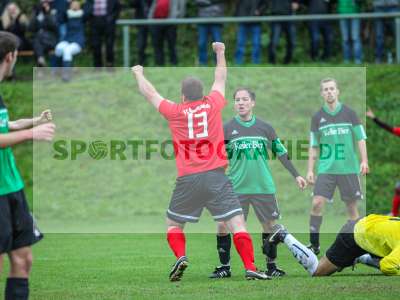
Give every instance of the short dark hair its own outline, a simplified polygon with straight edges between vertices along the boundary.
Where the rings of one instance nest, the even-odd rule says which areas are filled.
[[[15,52],[18,48],[19,42],[18,38],[13,34],[8,32],[2,31],[0,31],[0,62],[1,64],[4,60],[7,54],[11,52],[11,53]]]
[[[256,100],[256,96],[255,92],[253,92],[250,88],[244,87],[240,87],[236,89],[233,95],[233,99],[237,98],[236,97],[236,94],[240,91],[246,91],[249,95],[252,101],[255,101]]]
[[[189,101],[193,101],[200,100],[204,97],[203,90],[203,83],[198,79],[194,77],[186,77],[182,82],[182,87],[181,91],[183,96]]]

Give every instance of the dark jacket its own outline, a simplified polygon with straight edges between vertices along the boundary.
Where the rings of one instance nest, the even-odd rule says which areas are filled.
[[[135,7],[135,18],[138,19],[147,19],[152,2],[152,0],[133,0],[131,3],[131,5],[134,9]]]
[[[298,3],[298,0],[268,0],[271,14],[274,15],[289,15],[293,14],[292,5],[294,2]]]
[[[119,16],[119,14],[121,10],[121,4],[119,0],[107,0],[107,21],[110,23],[115,23]],[[89,19],[95,16],[93,14],[94,12],[94,0],[87,0],[84,5],[84,10],[85,14]]]
[[[224,0],[195,0],[196,5],[197,3],[198,9],[198,17],[223,17],[224,15],[224,11],[225,7]]]
[[[71,10],[67,10],[65,17],[67,29],[66,35],[64,39],[66,41],[72,43],[78,43],[83,49],[85,42],[85,29],[84,24],[85,18],[83,9],[75,12]]]
[[[29,26],[30,31],[34,32],[35,37],[39,37],[42,40],[47,40],[48,44],[54,45],[57,43],[58,35],[58,30],[57,15],[55,10],[51,10],[46,14],[40,6],[35,9],[34,14]]]
[[[240,17],[243,16],[251,16],[262,15],[265,11],[267,7],[267,0],[248,0],[246,1],[238,1],[236,6],[235,15]]]
[[[332,7],[333,1],[331,0],[302,0],[302,4],[303,4],[308,7],[308,13],[311,14],[328,14],[332,12]]]
[[[70,4],[68,0],[53,0],[55,1],[51,2],[51,7],[54,8],[57,12],[57,19],[59,24],[62,24],[66,22],[65,16]]]

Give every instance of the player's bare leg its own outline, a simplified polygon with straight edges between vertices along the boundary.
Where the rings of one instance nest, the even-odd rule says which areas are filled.
[[[6,299],[29,299],[29,283],[28,279],[32,264],[33,257],[32,256],[32,252],[30,247],[24,247],[13,251],[9,253],[10,265],[10,269],[9,276],[7,282],[5,294],[6,294]]]
[[[314,253],[318,255],[320,252],[320,243],[319,241],[320,227],[322,223],[323,210],[328,199],[324,198],[326,197],[318,196],[314,196],[312,202],[312,207],[311,209],[309,225],[310,225],[310,243],[309,247]]]
[[[217,233],[216,237],[217,241],[217,250],[220,262],[220,265],[216,267],[209,277],[210,278],[214,279],[227,278],[231,277],[230,255],[231,247],[231,236],[228,228],[224,222],[217,222]]]
[[[273,243],[270,243],[269,238],[272,232],[273,228],[277,221],[273,220],[267,220],[261,224],[263,229],[262,238],[262,251],[266,258],[266,271],[265,271],[268,276],[275,277],[280,277],[286,274],[283,270],[279,269],[276,264],[277,252],[277,245]]]
[[[185,236],[183,231],[185,224],[183,223],[179,223],[168,218],[167,219],[167,239],[170,247],[177,259],[176,263],[172,267],[169,277],[171,281],[179,281],[181,278],[185,269],[187,268],[188,262],[185,251],[186,249],[186,243]]]
[[[252,240],[246,228],[245,221],[243,214],[241,214],[233,217],[225,222],[228,229],[233,235],[233,239],[235,247],[241,258],[245,268],[246,272],[246,279],[259,279],[263,280],[271,278],[265,274],[257,271],[254,262],[254,250]]]
[[[350,220],[356,220],[360,217],[359,215],[358,208],[358,204],[357,200],[353,200],[346,203],[346,205],[348,216]]]
[[[325,256],[321,258],[318,264],[318,266],[316,270],[312,276],[328,276],[334,273],[339,270],[339,268],[331,262],[330,263],[329,259]]]

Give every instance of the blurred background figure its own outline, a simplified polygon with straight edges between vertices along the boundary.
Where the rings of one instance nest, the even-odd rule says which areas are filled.
[[[103,43],[105,43],[106,51],[106,65],[109,69],[114,66],[114,46],[115,40],[116,20],[118,19],[121,8],[120,0],[86,0],[84,9],[85,13],[90,19],[91,44],[93,53],[93,62],[95,67],[99,68],[103,67],[103,62],[102,49]]]
[[[296,31],[294,22],[271,22],[271,34],[269,48],[269,62],[275,65],[276,61],[276,49],[279,43],[280,37],[282,30],[286,36],[286,54],[284,59],[284,63],[287,64],[291,63],[293,56],[294,49],[295,45]],[[299,9],[299,4],[297,0],[269,0],[270,6],[270,13],[273,15],[292,15]]]
[[[59,41],[64,40],[66,33],[66,21],[65,19],[66,13],[70,5],[71,0],[52,0],[52,8],[56,10],[57,14],[58,32],[59,37]]]
[[[139,25],[137,28],[137,41],[138,59],[137,63],[135,63],[143,66],[147,64],[146,54],[147,42],[149,34],[149,26]],[[135,19],[147,19],[148,17],[150,7],[152,3],[152,0],[133,0],[132,5],[135,10]]]
[[[155,55],[155,64],[158,66],[164,66],[165,64],[164,42],[167,41],[168,46],[169,60],[172,65],[178,65],[178,59],[176,50],[177,32],[177,25],[153,25],[151,28],[152,41]],[[182,18],[185,16],[186,8],[186,0],[153,0],[152,4],[149,11],[149,19]]]
[[[252,36],[252,64],[260,64],[261,44],[261,23],[257,22],[258,23],[240,23],[238,29],[237,34],[237,38],[235,58],[235,63],[240,65],[243,64],[246,46],[247,39],[247,35],[250,33]],[[235,16],[239,17],[252,16],[258,16],[263,15],[265,11],[267,6],[267,0],[249,0],[247,1],[237,1],[236,8]]]
[[[340,19],[340,27],[342,39],[342,45],[344,61],[346,63],[350,63],[352,56],[355,64],[362,64],[362,56],[361,27],[361,19]],[[360,6],[361,0],[338,0],[337,9],[338,14],[355,14],[360,13]]]
[[[5,8],[10,1],[11,0],[0,0],[0,15],[2,14]]]
[[[384,57],[385,47],[384,45],[385,41],[385,24],[387,26],[393,36],[395,35],[395,23],[394,19],[386,21],[382,19],[376,19],[375,22],[375,34],[376,38],[375,59],[376,63],[382,63]],[[396,12],[400,11],[400,0],[373,0],[373,6],[374,12],[379,13],[385,13]],[[392,53],[388,49],[387,55],[387,59],[388,63],[392,63],[393,58],[392,57]]]
[[[198,24],[198,42],[199,60],[199,64],[203,66],[207,64],[208,56],[207,49],[209,46],[209,38],[211,35],[211,42],[222,42],[222,24],[216,23],[211,24]],[[225,8],[224,0],[194,0],[198,8],[198,17],[203,18],[214,18],[223,17]]]
[[[21,10],[17,4],[11,1],[5,8],[1,16],[1,21],[2,29],[6,31],[10,32],[17,36],[19,40],[19,46],[18,50],[28,50],[32,49],[32,45],[26,37],[26,32],[29,25],[29,21],[27,17]]]
[[[68,81],[71,79],[72,69],[72,65],[73,57],[81,52],[83,48],[85,43],[84,24],[84,12],[81,8],[80,2],[76,1],[72,1],[69,8],[66,13],[65,19],[66,23],[66,31],[64,39],[58,43],[55,49],[55,54],[57,57],[62,59],[62,78],[64,81]]]
[[[329,59],[331,55],[332,41],[333,38],[332,33],[332,27],[330,21],[322,20],[315,20],[309,21],[310,41],[310,56],[313,61],[317,61],[320,60],[325,61]],[[302,3],[307,7],[309,15],[320,14],[328,14],[332,13],[332,0],[302,0]],[[320,56],[320,39],[321,35],[323,42],[323,49],[322,56]]]
[[[46,67],[46,61],[45,57],[49,51],[53,50],[57,43],[58,39],[57,14],[55,10],[51,9],[50,0],[41,0],[39,5],[35,8],[34,13],[29,26],[30,29],[33,33],[33,48],[37,62],[37,66],[42,67]]]

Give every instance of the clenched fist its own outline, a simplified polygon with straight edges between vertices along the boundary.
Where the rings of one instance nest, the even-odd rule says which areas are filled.
[[[139,65],[137,65],[133,67],[132,66],[131,70],[134,75],[144,74],[143,73],[143,66]]]
[[[44,141],[50,141],[53,139],[55,131],[55,124],[51,123],[44,123],[46,124],[39,125],[33,128],[32,129],[33,136],[33,140]]]
[[[225,50],[225,44],[221,42],[214,42],[213,44],[212,42],[212,47],[214,52],[217,53],[226,51]]]

